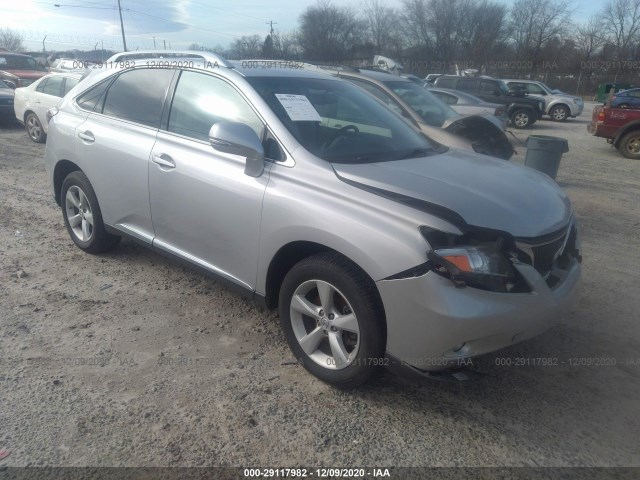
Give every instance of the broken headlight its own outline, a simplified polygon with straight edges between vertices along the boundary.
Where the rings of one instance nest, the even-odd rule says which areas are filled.
[[[449,234],[425,227],[421,227],[420,231],[433,249],[427,252],[428,264],[430,270],[452,281],[456,286],[461,288],[467,286],[489,291],[506,293],[528,291],[528,287],[507,256],[506,252],[510,240],[489,231],[480,231],[473,235],[457,235]]]

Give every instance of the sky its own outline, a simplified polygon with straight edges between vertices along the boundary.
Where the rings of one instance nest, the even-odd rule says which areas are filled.
[[[234,40],[244,35],[258,34],[264,37],[271,27],[266,22],[274,21],[273,29],[285,33],[297,28],[299,15],[309,6],[315,4],[315,0],[234,0],[230,2],[199,0],[120,0],[128,50],[154,49],[154,37],[157,48],[170,47],[174,49],[185,49],[193,43],[212,47],[218,45],[227,46]],[[10,28],[20,31],[25,37],[25,49],[42,51],[43,37],[46,51],[78,48],[82,50],[99,49],[122,50],[122,40],[116,0],[0,0],[0,27]],[[607,0],[575,0],[574,20],[579,21],[585,20],[602,8]],[[349,6],[357,9],[361,4],[361,0],[334,0],[334,4]],[[401,0],[387,0],[386,5],[400,7]],[[505,4],[510,5],[517,0],[502,0]]]

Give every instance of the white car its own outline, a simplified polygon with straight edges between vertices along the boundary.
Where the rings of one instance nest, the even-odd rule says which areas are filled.
[[[14,110],[17,120],[24,125],[30,138],[37,143],[42,143],[46,140],[47,129],[46,114],[49,109],[57,106],[61,100],[83,77],[83,73],[70,73],[66,74],[54,73],[43,77],[26,87],[15,89]]]

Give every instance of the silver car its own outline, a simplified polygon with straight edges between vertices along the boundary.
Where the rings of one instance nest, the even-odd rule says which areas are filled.
[[[431,141],[360,88],[330,75],[273,64],[264,68],[236,67],[208,53],[197,59],[185,59],[121,61],[126,68],[96,70],[68,94],[60,106],[49,111],[49,134],[44,161],[71,240],[84,251],[95,254],[113,249],[123,236],[192,265],[234,286],[268,308],[277,308],[284,332],[293,354],[307,370],[326,382],[345,387],[359,386],[383,366],[401,365],[423,375],[458,367],[469,358],[505,347],[545,331],[559,319],[575,295],[581,271],[580,236],[569,199],[552,179],[534,170],[475,153],[445,147]]]
[[[545,104],[545,114],[549,116],[553,121],[565,121],[569,118],[575,118],[583,112],[584,106],[584,102],[582,98],[550,89],[547,85],[542,82],[533,80],[511,79],[507,79],[503,81],[506,82],[509,88],[519,88],[525,91],[528,95],[536,96],[544,100]]]

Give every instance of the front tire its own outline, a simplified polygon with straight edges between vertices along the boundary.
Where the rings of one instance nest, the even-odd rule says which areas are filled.
[[[28,135],[33,142],[38,143],[44,143],[46,140],[46,135],[39,119],[35,113],[31,113],[27,115],[25,121],[25,125]]]
[[[627,158],[636,160],[640,160],[640,130],[636,130],[626,134],[621,140],[619,146],[619,151]]]
[[[549,114],[552,120],[558,122],[563,122],[567,120],[570,115],[569,108],[564,105],[556,105],[550,110]]]
[[[531,112],[525,109],[519,109],[512,113],[510,118],[512,124],[515,128],[520,129],[526,128],[532,125],[535,121]]]
[[[86,175],[80,171],[74,171],[65,178],[61,191],[61,204],[64,221],[70,236],[76,245],[85,252],[94,254],[101,253],[111,250],[117,246],[120,240],[119,236],[109,234],[105,229],[100,208],[94,191]]]
[[[287,274],[281,287],[279,299],[279,314],[282,327],[291,351],[308,371],[323,381],[342,388],[354,388],[368,381],[384,363],[385,340],[384,313],[373,282],[361,269],[337,253],[327,252],[308,257],[295,265]]]

